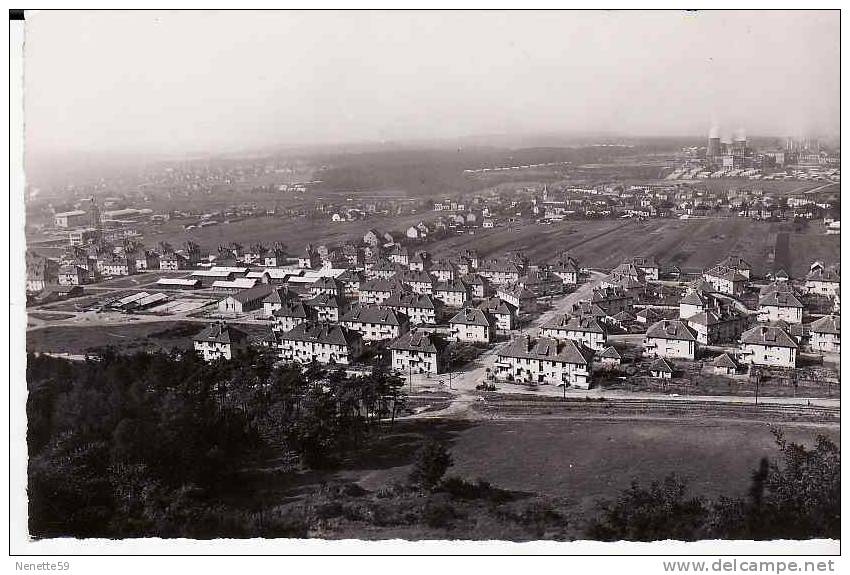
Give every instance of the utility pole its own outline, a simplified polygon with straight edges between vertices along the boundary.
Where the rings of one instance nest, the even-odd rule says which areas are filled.
[[[755,399],[755,404],[758,405],[759,388],[760,382],[761,377],[759,373],[757,373],[755,379],[756,386]]]

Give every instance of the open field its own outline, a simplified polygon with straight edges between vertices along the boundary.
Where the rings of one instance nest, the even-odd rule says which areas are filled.
[[[743,421],[643,420],[609,421],[602,419],[525,420],[466,422],[448,420],[433,422],[397,422],[393,431],[373,441],[365,451],[344,464],[347,469],[331,475],[335,478],[357,482],[366,489],[374,490],[393,482],[405,481],[416,451],[428,436],[448,442],[455,462],[448,474],[470,479],[481,478],[501,488],[571,499],[581,509],[590,510],[598,498],[615,496],[635,479],[644,483],[662,479],[672,471],[687,478],[694,494],[709,496],[745,494],[750,482],[750,474],[762,457],[775,457],[777,453],[768,425]],[[248,496],[264,501],[297,498],[316,485],[331,478],[327,474],[314,473],[295,477],[255,478]],[[788,439],[811,444],[817,432],[824,432],[836,441],[840,440],[837,426],[825,430],[790,424],[781,426]]]
[[[434,215],[431,211],[407,216],[377,217],[361,221],[332,223],[329,216],[322,220],[311,220],[304,218],[277,218],[272,216],[248,219],[228,224],[223,224],[185,231],[180,223],[170,223],[145,232],[143,238],[144,244],[154,246],[162,240],[178,246],[189,239],[214,253],[218,245],[237,242],[247,246],[255,242],[264,242],[268,244],[278,241],[285,243],[289,248],[291,254],[300,254],[309,242],[316,246],[324,243],[331,244],[339,244],[345,241],[360,241],[367,230],[374,227],[382,232],[391,231],[404,231],[408,227]]]
[[[27,352],[43,352],[81,354],[109,345],[114,346],[123,352],[169,350],[175,348],[187,349],[192,345],[191,338],[203,329],[204,322],[164,321],[102,326],[54,326],[27,332]],[[265,334],[267,330],[265,326],[254,324],[239,324],[240,329],[254,336]]]
[[[578,256],[585,265],[597,268],[612,268],[628,257],[635,255],[653,255],[663,264],[674,264],[686,269],[700,269],[710,266],[729,254],[740,254],[753,265],[757,274],[773,270],[773,254],[779,232],[786,233],[790,244],[785,261],[780,265],[796,277],[804,277],[813,258],[828,262],[838,262],[841,236],[827,236],[816,222],[797,232],[791,223],[754,221],[742,218],[688,220],[658,219],[644,221],[628,220],[568,221],[547,225],[533,224],[488,230],[477,230],[475,234],[452,237],[430,245],[428,249],[440,256],[450,255],[466,248],[475,248],[485,255],[493,255],[512,250],[523,250],[535,261],[545,261],[560,251],[569,250]]]

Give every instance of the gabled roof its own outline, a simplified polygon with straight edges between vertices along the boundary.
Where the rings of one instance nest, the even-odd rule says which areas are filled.
[[[794,308],[803,308],[803,305],[793,293],[775,291],[762,297],[759,301],[759,306],[791,307]]]
[[[326,289],[339,290],[341,286],[339,280],[338,282],[336,278],[328,276],[323,276],[318,278],[311,284],[311,288]]]
[[[621,355],[614,346],[608,346],[600,355],[601,358],[614,359],[622,359]]]
[[[497,315],[516,315],[517,308],[512,304],[494,296],[483,301],[477,308],[487,311],[492,314]]]
[[[649,321],[655,320],[660,318],[665,317],[650,307],[646,307],[636,313],[636,317],[641,317]]]
[[[587,301],[580,301],[573,305],[572,310],[576,315],[586,316],[590,316],[598,318],[603,318],[608,316],[607,312],[598,305]]]
[[[360,293],[372,291],[379,292],[386,292],[409,291],[410,287],[405,284],[396,278],[389,279],[383,278],[375,278],[361,283],[360,288]]]
[[[695,333],[680,319],[670,320],[665,319],[657,322],[648,328],[646,332],[646,338],[652,338],[667,339],[685,341],[696,341]]]
[[[763,345],[777,347],[797,348],[798,346],[791,336],[783,328],[768,326],[756,326],[740,335],[742,344]]]
[[[836,283],[840,283],[840,274],[836,271],[832,269],[819,269],[819,268],[805,276],[807,281],[814,281]]]
[[[461,292],[466,293],[469,289],[467,285],[458,279],[451,281],[439,282],[434,285],[433,290],[435,292]]]
[[[573,340],[560,340],[548,337],[541,337],[534,341],[530,336],[526,335],[514,339],[508,346],[498,352],[498,356],[518,358],[557,361],[581,365],[588,365],[592,360],[594,352],[582,344]]]
[[[825,316],[811,323],[810,327],[811,333],[840,334],[840,316],[830,315],[829,316]]]
[[[305,302],[306,304],[315,308],[320,307],[335,308],[339,309],[343,307],[343,301],[336,295],[325,293],[321,293],[310,299]]]
[[[712,365],[715,367],[719,367],[737,369],[739,364],[727,353],[723,353],[712,361]]]
[[[490,260],[479,266],[479,271],[483,272],[516,274],[518,277],[521,272],[519,268],[514,262],[502,260]]]
[[[400,336],[388,345],[389,350],[401,350],[414,351],[428,353],[441,353],[448,345],[441,336],[427,332],[414,329],[409,332]]]
[[[680,300],[680,304],[684,304],[698,306],[704,306],[708,305],[708,298],[706,294],[700,290],[691,290]]]
[[[704,273],[706,276],[713,277],[733,282],[743,282],[748,281],[748,278],[735,269],[718,265]]]
[[[636,316],[625,310],[613,315],[611,318],[619,322],[629,322],[635,320]]]
[[[418,308],[423,309],[435,309],[435,303],[429,295],[425,294],[418,294],[410,292],[394,292],[383,302],[382,306],[393,307]]]
[[[738,320],[742,318],[742,314],[736,310],[729,308],[722,309],[707,310],[696,314],[686,319],[688,324],[696,324],[710,326],[730,321]]]
[[[351,269],[347,269],[341,273],[336,279],[341,282],[346,283],[359,283],[363,281],[363,274],[356,270]]]
[[[399,326],[409,321],[406,315],[391,308],[384,308],[377,306],[355,306],[341,318],[341,322],[354,322],[384,325]]]
[[[295,300],[282,302],[282,307],[274,311],[273,314],[276,317],[287,317],[307,319],[311,314],[309,309],[303,302]]]
[[[313,342],[327,344],[347,346],[353,341],[361,337],[359,333],[348,329],[338,325],[332,325],[310,321],[306,321],[299,324],[289,331],[280,334],[280,340]]]
[[[605,330],[598,322],[595,318],[587,316],[573,316],[566,324],[565,329],[572,331],[576,331],[585,332],[606,334]]]
[[[659,358],[651,364],[650,369],[651,371],[656,372],[674,373],[674,369],[672,365],[664,358]]]
[[[263,303],[279,304],[291,300],[297,296],[286,287],[283,288],[274,289],[263,299]]]
[[[598,288],[593,290],[590,301],[593,302],[603,302],[622,299],[631,299],[631,298],[622,287],[616,286],[612,287]]]
[[[234,344],[246,341],[248,337],[247,333],[239,329],[229,325],[221,323],[212,323],[205,328],[193,338],[193,341],[228,344]]]
[[[733,268],[739,270],[748,270],[753,269],[751,265],[741,257],[736,255],[729,255],[719,264],[726,267]]]
[[[713,285],[705,280],[705,279],[701,277],[693,281],[688,284],[688,288],[695,291],[699,291],[705,294],[711,294],[717,291]]]
[[[450,319],[449,323],[454,324],[478,326],[491,327],[495,325],[495,320],[490,314],[479,308],[467,307],[460,311]]]
[[[423,270],[411,270],[408,269],[397,272],[393,277],[398,279],[403,282],[408,284],[419,283],[429,284],[433,285],[436,281],[431,274]]]
[[[513,285],[503,285],[497,289],[498,292],[521,300],[532,299],[536,299],[536,295],[525,287],[511,284]]]
[[[761,297],[763,297],[775,292],[786,293],[795,293],[795,290],[792,284],[786,281],[775,281],[762,287],[761,287],[759,292]]]
[[[274,289],[274,287],[268,284],[259,284],[231,295],[230,297],[242,303],[253,301],[267,297]]]

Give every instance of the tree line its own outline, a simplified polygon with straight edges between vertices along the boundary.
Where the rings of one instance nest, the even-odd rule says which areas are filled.
[[[30,534],[37,537],[73,536],[82,537],[184,536],[197,537],[251,534],[255,518],[220,505],[218,494],[234,486],[239,470],[275,452],[311,468],[329,468],[388,422],[404,407],[403,381],[378,364],[368,376],[348,376],[342,371],[327,371],[314,363],[303,370],[296,366],[275,366],[273,357],[251,350],[231,361],[206,363],[193,352],[119,354],[107,349],[94,359],[80,362],[29,354],[27,366]],[[281,518],[280,534],[287,535],[286,518]]]

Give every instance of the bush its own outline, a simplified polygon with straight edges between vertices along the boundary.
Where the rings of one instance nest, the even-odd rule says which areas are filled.
[[[449,467],[453,465],[453,460],[445,445],[435,440],[429,440],[418,453],[412,470],[409,477],[412,482],[426,489],[433,489],[439,484]]]

